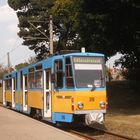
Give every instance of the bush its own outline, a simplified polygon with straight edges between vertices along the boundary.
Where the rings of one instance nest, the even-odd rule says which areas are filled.
[[[127,79],[131,80],[135,80],[138,81],[136,80],[140,81],[140,69],[138,68],[136,69],[130,69],[127,71],[123,72],[123,76]]]

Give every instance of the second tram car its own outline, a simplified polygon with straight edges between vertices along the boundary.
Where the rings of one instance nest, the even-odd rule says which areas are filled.
[[[97,53],[69,53],[71,54],[55,55],[39,62],[35,64],[30,65],[17,71],[15,71],[4,76],[3,81],[3,105],[11,107],[11,108],[28,114],[35,115],[39,116],[48,121],[55,123],[60,122],[64,122],[71,123],[77,121],[83,122],[83,119],[85,119],[87,124],[90,118],[95,118],[92,120],[99,122],[103,121],[106,110],[107,103],[106,92],[105,76],[104,55]]]

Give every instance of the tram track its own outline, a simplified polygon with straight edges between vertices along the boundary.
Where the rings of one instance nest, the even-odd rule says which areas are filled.
[[[87,140],[136,140],[138,139],[131,138],[127,136],[122,135],[107,131],[98,129],[91,129],[95,132],[91,133],[86,134],[88,133],[79,132],[75,130],[69,130],[70,133],[78,136]]]
[[[72,134],[76,135],[87,140],[97,140],[92,137],[87,135],[85,135],[83,134],[73,130],[68,131]]]
[[[62,128],[63,130],[75,135],[76,135],[87,140],[137,140],[139,139],[135,139],[127,136],[122,135],[112,132],[110,132],[110,131],[97,128],[96,128],[85,126],[81,127],[73,127],[72,129],[72,127],[64,129],[65,128]]]
[[[113,137],[114,135],[114,137],[126,140],[138,140],[124,135],[122,135],[109,131],[97,128],[92,128],[103,133],[106,135],[109,135]]]

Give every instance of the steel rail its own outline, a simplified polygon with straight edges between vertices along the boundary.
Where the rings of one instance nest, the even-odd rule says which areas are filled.
[[[105,134],[106,134],[120,138],[128,140],[138,140],[138,139],[127,137],[129,136],[126,136],[115,133],[104,130],[94,128],[96,129],[94,130],[97,130],[104,133]],[[69,132],[75,134],[88,140],[95,140],[97,139],[93,137],[96,137],[93,135],[92,137],[79,132],[74,130],[69,130]],[[98,136],[100,136],[99,134]]]
[[[87,140],[96,140],[96,139],[90,136],[82,134],[82,133],[72,130],[67,131],[73,134],[77,135],[82,138],[85,138]]]
[[[128,140],[137,140],[139,139],[132,138],[128,136],[122,135],[109,131],[97,128],[91,127],[92,128],[96,130],[104,133],[107,134],[118,137]]]

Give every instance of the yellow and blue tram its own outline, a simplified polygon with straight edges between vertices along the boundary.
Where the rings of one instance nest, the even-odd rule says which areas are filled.
[[[86,118],[85,116],[91,114],[97,120],[102,116],[103,118],[106,111],[107,102],[106,93],[104,55],[97,53],[68,53],[70,54],[55,55],[50,57],[35,64],[30,65],[19,70],[15,71],[5,75],[3,79],[3,105],[11,107],[13,109],[29,114],[37,115],[48,121],[50,121],[54,123],[59,122],[64,122],[71,123],[77,121],[81,121]]]

